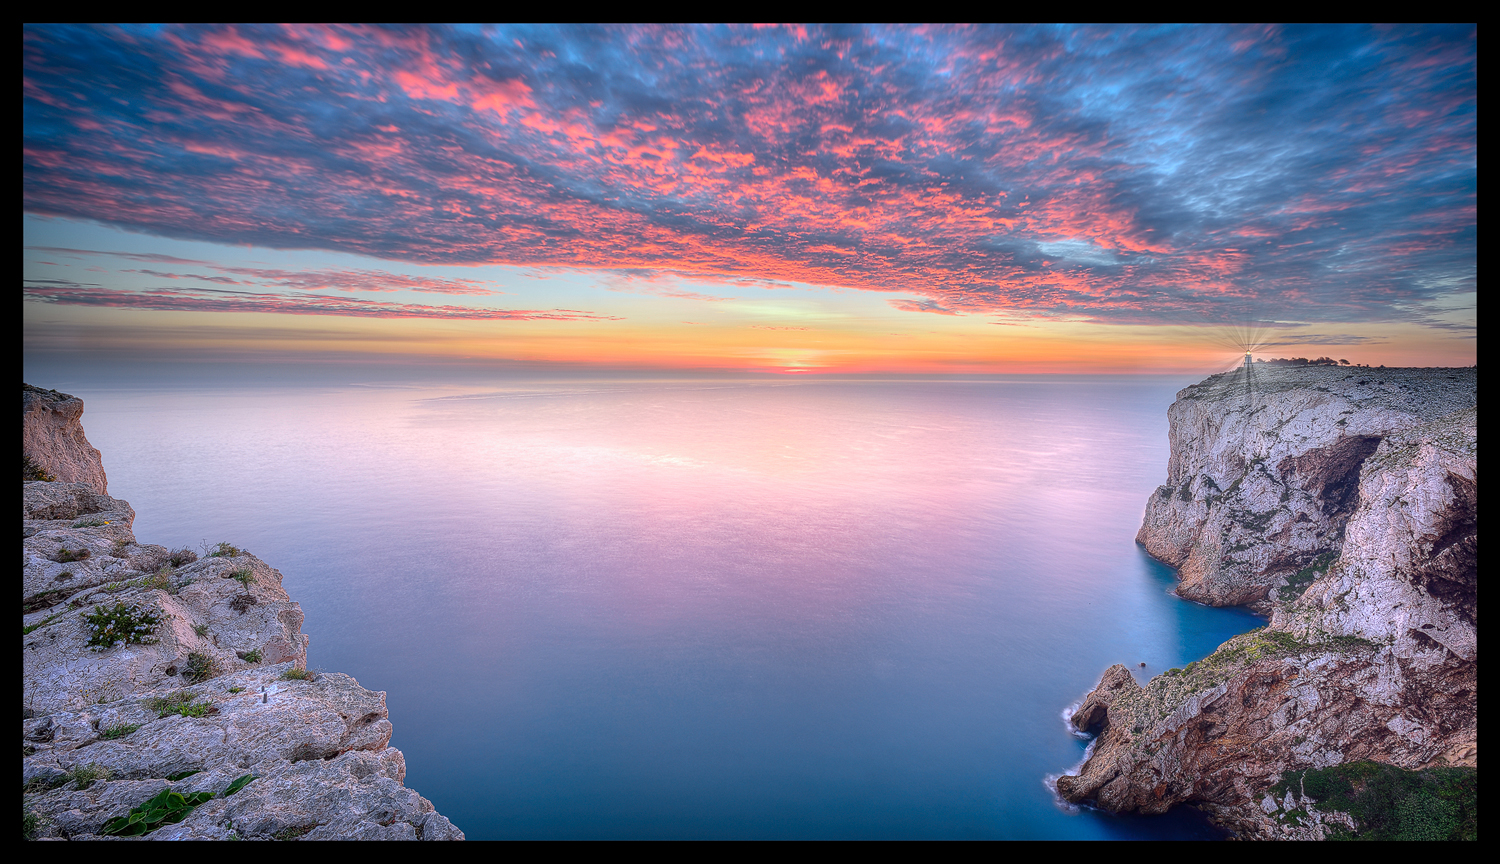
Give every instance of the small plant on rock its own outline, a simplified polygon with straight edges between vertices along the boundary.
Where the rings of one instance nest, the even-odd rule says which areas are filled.
[[[65,615],[67,611],[63,611],[52,615],[35,624],[23,626],[23,636],[28,635],[32,632],[48,625],[54,622]]]
[[[178,715],[186,717],[204,717],[216,710],[212,704],[207,702],[194,702],[195,696],[185,691],[178,691],[167,696],[155,698],[148,702],[148,707],[155,712],[162,718],[173,715]]]
[[[200,637],[206,637],[209,632],[209,626],[206,624],[195,624],[193,627],[195,634]]]
[[[174,567],[181,567],[199,560],[197,553],[185,547],[168,552],[168,561]]]
[[[112,740],[124,737],[136,731],[140,728],[140,724],[119,724],[100,730],[99,738],[103,740]]]
[[[281,677],[284,680],[301,680],[308,681],[313,680],[314,674],[311,670],[303,669],[298,669],[294,667],[285,671]]]
[[[245,653],[241,658],[245,661],[252,664],[261,662],[263,654],[258,648]]]
[[[75,529],[107,526],[111,523],[105,520],[101,520],[96,518],[90,518],[86,519],[81,519],[75,522],[71,527]]]
[[[114,540],[109,554],[111,557],[122,558],[127,557],[126,553],[132,544],[124,538]]]
[[[318,827],[318,823],[314,823],[306,825],[289,827],[281,830],[273,835],[273,839],[279,841],[295,841],[306,835]]]
[[[256,778],[254,774],[246,774],[235,779],[220,795],[221,798],[226,798],[241,790]]]
[[[23,452],[23,482],[32,481],[56,481],[56,476],[49,472],[38,463],[28,454]]]
[[[114,818],[103,826],[101,833],[110,836],[141,836],[165,825],[181,822],[198,806],[213,799],[212,792],[199,792],[186,795],[167,789],[130,811],[127,815]]]
[[[29,841],[34,840],[44,827],[49,823],[46,819],[27,807],[23,804],[23,841]]]
[[[85,790],[89,788],[96,782],[110,779],[111,773],[108,768],[101,766],[96,763],[89,764],[75,767],[68,775],[68,780],[74,783],[78,790]]]
[[[143,572],[155,572],[164,566],[170,566],[169,555],[164,551],[160,550],[146,549],[132,563],[135,568]]]
[[[222,541],[209,547],[205,542],[205,550],[208,557],[235,557],[245,553],[243,550],[227,542]]]
[[[60,563],[68,563],[90,559],[91,555],[90,550],[86,548],[70,549],[64,544],[56,554],[54,560]]]
[[[142,587],[150,589],[173,593],[176,586],[171,567],[164,564],[161,569],[155,573],[145,577],[141,581]]]
[[[199,683],[223,674],[218,661],[210,655],[199,652],[191,652],[188,656],[186,667],[182,674],[185,680],[191,683]]]
[[[250,569],[242,567],[230,573],[230,578],[237,580],[247,588],[258,581]]]
[[[100,652],[116,646],[128,644],[151,644],[159,641],[156,635],[162,620],[154,611],[134,604],[128,605],[118,601],[113,607],[98,606],[92,613],[84,615],[83,619],[91,631],[88,645],[92,651]]]

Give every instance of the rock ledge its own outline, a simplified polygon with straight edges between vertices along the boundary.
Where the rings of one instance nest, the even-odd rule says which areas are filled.
[[[23,481],[23,803],[29,835],[41,839],[99,839],[106,823],[166,790],[214,795],[177,824],[164,825],[139,839],[309,839],[462,840],[465,835],[404,783],[403,753],[388,746],[392,733],[383,692],[369,691],[345,674],[306,671],[307,636],[301,633],[303,612],[282,588],[282,574],[249,553],[223,543],[199,553],[136,543],[130,504],[105,494],[102,465],[91,475],[83,456],[99,457],[82,436],[81,399],[26,387],[27,455],[36,440],[63,440],[77,460],[31,459],[56,479]],[[87,614],[121,606],[160,621],[141,642],[93,649]],[[56,435],[59,418],[71,434]],[[236,780],[253,777],[225,796]]]

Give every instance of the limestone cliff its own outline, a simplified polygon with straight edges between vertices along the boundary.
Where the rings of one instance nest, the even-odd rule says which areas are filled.
[[[1260,369],[1249,388],[1242,370],[1183,390],[1170,412],[1172,431],[1169,482],[1150,501],[1140,539],[1154,555],[1182,566],[1180,594],[1216,604],[1253,602],[1271,614],[1269,627],[1230,640],[1209,657],[1138,686],[1123,667],[1113,667],[1073,720],[1099,735],[1079,774],[1058,779],[1059,795],[1114,811],[1162,812],[1175,804],[1194,803],[1246,838],[1320,838],[1333,826],[1353,827],[1346,813],[1321,811],[1313,799],[1277,785],[1287,772],[1368,760],[1415,770],[1440,765],[1477,766],[1477,422],[1474,369]]]
[[[90,839],[164,790],[205,798],[185,818],[142,835],[147,839],[463,839],[463,834],[417,793],[404,787],[405,758],[388,744],[392,733],[383,692],[371,692],[344,674],[305,671],[307,643],[300,606],[282,589],[282,574],[254,556],[225,542],[197,551],[136,543],[131,505],[104,493],[102,467],[97,483],[23,480],[23,782],[29,834],[45,838]],[[47,404],[66,406],[63,441],[82,442],[81,401],[66,395],[48,392]],[[26,428],[53,422],[26,403]],[[62,461],[42,465],[60,478]]]
[[[1321,367],[1270,367],[1218,375],[1181,391],[1168,412],[1171,447],[1167,482],[1150,498],[1138,540],[1151,555],[1179,569],[1179,595],[1208,605],[1251,605],[1263,612],[1298,593],[1340,553],[1347,524],[1357,504],[1360,468],[1387,436],[1475,405],[1476,369],[1384,369]]]
[[[107,483],[100,452],[91,446],[85,437],[81,422],[83,402],[72,396],[23,384],[23,453],[29,470],[36,474],[35,480],[45,478],[84,484],[100,494],[107,492]]]

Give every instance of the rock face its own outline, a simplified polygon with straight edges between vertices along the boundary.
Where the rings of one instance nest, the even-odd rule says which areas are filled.
[[[90,840],[114,817],[125,815],[164,789],[216,794],[182,821],[145,835],[146,839],[463,839],[463,834],[416,792],[404,787],[405,763],[400,751],[387,747],[392,733],[383,693],[366,690],[350,677],[334,673],[307,673],[302,609],[282,589],[282,574],[249,553],[224,543],[197,552],[138,544],[130,527],[135,514],[128,503],[103,494],[101,470],[99,488],[84,482],[40,481],[23,482],[23,781],[26,809],[39,818],[38,836]],[[101,646],[88,616],[119,609],[143,625],[138,642],[123,637]],[[255,778],[224,798],[233,780],[248,775]]]
[[[1169,411],[1171,452],[1167,481],[1149,501],[1138,539],[1152,556],[1179,569],[1179,595],[1211,606],[1250,605],[1263,612],[1299,593],[1340,554],[1348,522],[1357,504],[1361,467],[1387,436],[1475,405],[1477,371],[1473,369],[1391,369],[1320,367],[1273,367],[1254,370],[1248,378],[1243,370],[1216,376],[1181,391]]]
[[[1172,409],[1171,483],[1153,496],[1140,537],[1151,552],[1182,567],[1182,594],[1211,603],[1254,602],[1271,613],[1270,626],[1225,642],[1212,656],[1138,686],[1115,666],[1075,715],[1075,724],[1099,730],[1098,742],[1077,775],[1059,778],[1058,794],[1071,801],[1091,800],[1109,811],[1159,813],[1179,803],[1193,803],[1245,838],[1321,838],[1330,824],[1349,824],[1344,814],[1321,814],[1305,796],[1267,794],[1286,771],[1371,759],[1409,769],[1477,763],[1477,418],[1474,370],[1258,369],[1262,385],[1247,398],[1225,375],[1185,389]]]
[[[100,452],[88,443],[81,424],[83,401],[69,395],[23,384],[23,453],[39,469],[60,481],[82,483],[101,494],[107,492],[107,483]]]

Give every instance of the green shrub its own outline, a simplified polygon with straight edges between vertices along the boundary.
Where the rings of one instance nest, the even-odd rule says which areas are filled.
[[[142,608],[134,604],[128,606],[122,602],[118,602],[112,607],[97,606],[92,613],[84,615],[83,619],[92,632],[87,644],[94,651],[99,652],[122,644],[151,644],[159,641],[155,635],[161,623],[161,617],[151,610]]]
[[[199,652],[191,652],[188,656],[186,667],[182,674],[189,683],[200,683],[223,674],[220,665],[216,659],[210,655]]]
[[[136,731],[140,728],[140,724],[122,724],[113,726],[100,730],[99,738],[103,740],[111,740],[124,737]]]
[[[261,662],[263,656],[261,650],[257,648],[245,653],[242,658],[245,661],[252,664]]]
[[[230,578],[237,580],[248,589],[249,585],[258,582],[252,571],[248,567],[243,567],[230,572]]]
[[[185,547],[170,551],[168,554],[168,561],[174,568],[184,566],[197,561],[199,556],[193,551]]]
[[[1477,770],[1473,768],[1431,768],[1416,772],[1369,761],[1338,765],[1323,769],[1283,772],[1282,780],[1271,789],[1278,798],[1289,789],[1315,799],[1319,810],[1347,812],[1354,820],[1355,830],[1336,839],[1381,840],[1477,840]]]
[[[309,681],[314,679],[314,674],[311,670],[303,669],[298,669],[294,667],[285,671],[281,677],[284,680],[307,680]]]
[[[196,635],[200,637],[206,637],[209,632],[209,625],[205,623],[193,625],[193,629]]]
[[[212,799],[213,795],[207,792],[193,793],[185,796],[180,793],[167,789],[130,811],[127,815],[115,818],[104,824],[101,834],[113,836],[141,836],[168,824],[174,824],[183,820],[198,806]]]

